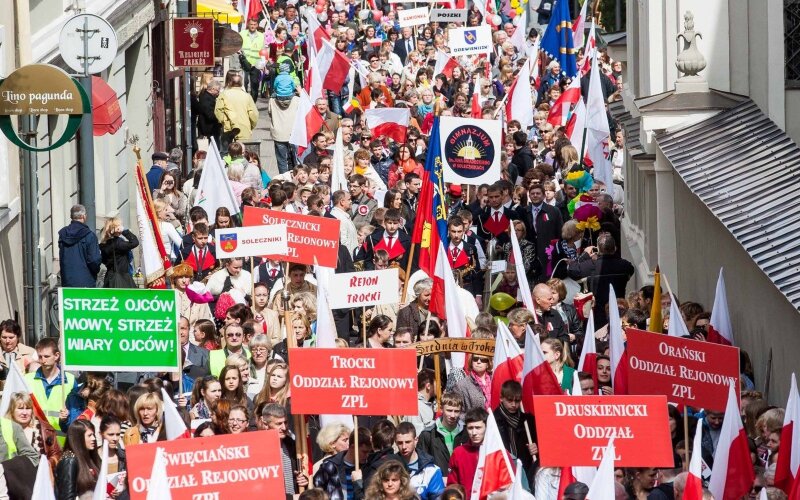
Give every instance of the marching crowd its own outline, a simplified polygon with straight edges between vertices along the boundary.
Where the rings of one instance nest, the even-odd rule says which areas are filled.
[[[9,403],[0,422],[1,498],[30,498],[36,466],[43,454],[51,464],[57,499],[91,498],[100,472],[102,442],[108,442],[107,473],[119,476],[110,498],[127,498],[126,448],[166,440],[163,393],[171,396],[195,437],[273,429],[279,432],[287,498],[349,500],[353,499],[469,499],[489,414],[493,415],[508,454],[521,462],[524,486],[539,499],[585,499],[588,485],[577,482],[559,488],[560,468],[540,467],[537,434],[561,430],[539,428],[532,413],[521,410],[522,386],[513,379],[502,384],[499,406],[490,404],[493,368],[491,355],[469,355],[464,366],[454,365],[445,353],[417,357],[418,415],[408,416],[377,415],[357,418],[357,428],[316,415],[300,416],[309,435],[310,463],[297,463],[298,416],[292,413],[289,346],[315,347],[318,319],[316,279],[311,266],[266,259],[217,259],[213,230],[241,225],[241,215],[222,207],[211,213],[196,205],[206,152],[197,151],[189,175],[181,174],[182,152],[155,153],[147,177],[163,245],[172,263],[166,285],[178,292],[182,372],[141,374],[132,380],[113,373],[61,373],[59,342],[45,337],[32,348],[21,343],[21,328],[13,319],[0,323],[3,377],[15,363],[28,383],[41,413],[28,393],[3,394]],[[193,102],[196,135],[220,143],[230,184],[241,207],[255,206],[341,221],[336,273],[397,268],[403,297],[399,303],[332,312],[339,348],[395,349],[448,335],[446,324],[430,311],[434,284],[412,253],[412,238],[421,207],[427,146],[434,116],[452,116],[497,119],[517,73],[533,53],[511,44],[522,4],[502,1],[496,19],[475,6],[469,10],[468,26],[492,21],[494,46],[490,56],[462,57],[448,73],[433,74],[437,51],[448,51],[447,27],[434,22],[414,29],[398,27],[397,14],[404,4],[380,4],[372,11],[352,1],[321,2],[316,7],[278,1],[240,26],[244,50],[233,58],[223,85],[208,77]],[[560,122],[553,124],[549,112],[569,85],[557,60],[540,66],[529,83],[538,96],[531,128],[513,120],[503,124],[501,179],[490,185],[445,187],[447,253],[474,339],[494,339],[501,321],[523,347],[528,326],[540,336],[542,353],[566,394],[570,392],[585,336],[595,337],[597,373],[577,373],[583,395],[613,394],[608,346],[608,309],[618,308],[623,326],[648,330],[654,295],[661,297],[662,331],[672,322],[683,322],[692,339],[707,341],[710,310],[687,299],[671,310],[671,296],[650,286],[629,290],[634,265],[620,256],[624,136],[611,120],[610,152],[615,183],[600,183]],[[71,211],[71,224],[59,232],[61,286],[127,288],[137,286],[133,255],[140,239],[117,218],[109,219],[98,239],[86,224],[86,210],[78,204]],[[334,45],[359,69],[339,92],[328,91],[314,103],[323,123],[301,155],[288,139],[298,111],[298,92],[309,67],[300,10],[319,19]],[[617,499],[681,499],[686,476],[683,449],[690,448],[695,421],[704,426],[702,457],[711,468],[724,414],[690,408],[692,430],[685,436],[680,412],[670,405],[669,420],[675,467],[618,469]],[[746,353],[741,352],[741,414],[748,436],[755,476],[750,499],[766,488],[770,499],[787,498],[773,484],[784,412],[763,400]],[[372,135],[364,120],[364,109],[403,107],[412,113],[406,139],[401,143]],[[246,149],[259,116],[258,99],[267,99],[279,175],[271,179],[258,154]],[[604,98],[611,102],[622,87],[622,67],[601,50],[598,59]],[[337,134],[343,145],[347,189],[331,190]],[[521,281],[529,284],[535,307],[531,312],[518,298]],[[518,274],[510,231],[519,243],[525,275]],[[525,47],[533,47],[541,33],[534,27],[524,35]],[[551,2],[541,2],[539,22],[546,24]],[[597,331],[586,331],[589,311],[593,311]],[[609,284],[620,299],[609,304]]]

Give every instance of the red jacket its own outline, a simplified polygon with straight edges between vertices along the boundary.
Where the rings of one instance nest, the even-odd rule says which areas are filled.
[[[447,476],[447,485],[456,484],[461,484],[468,492],[471,491],[479,459],[479,452],[480,448],[471,444],[466,444],[458,446],[454,449],[449,462],[449,472]]]

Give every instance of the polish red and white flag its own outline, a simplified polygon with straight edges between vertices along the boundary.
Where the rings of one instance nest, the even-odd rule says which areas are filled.
[[[470,500],[485,500],[493,492],[509,488],[514,480],[514,473],[508,453],[505,448],[496,423],[493,413],[489,412],[483,443],[480,448],[478,462],[471,490]]]
[[[474,90],[471,99],[471,117],[473,118],[480,119],[482,116],[482,109],[480,101],[480,90],[483,79],[478,77],[477,82],[474,86]]]
[[[791,379],[791,384],[789,396],[785,411],[785,415],[781,433],[780,450],[776,467],[774,484],[788,494],[792,494],[793,484],[800,483],[797,479],[800,462],[800,401],[795,374],[793,373]]]
[[[533,125],[534,107],[533,108],[534,97],[534,93],[531,87],[531,63],[526,63],[520,70],[509,91],[509,96],[505,106],[506,120],[518,120],[524,130]]]
[[[524,411],[533,413],[533,396],[538,395],[563,395],[564,393],[555,374],[544,356],[539,343],[528,330],[526,334],[525,348],[522,379],[523,393],[522,398],[522,403]]]
[[[683,500],[702,500],[703,496],[702,465],[702,422],[698,422],[693,443],[692,454],[689,466],[688,474],[685,485],[683,496]]]
[[[734,339],[730,314],[728,306],[725,282],[722,268],[721,267],[718,279],[713,307],[707,334],[707,341],[730,346],[734,345]]]
[[[580,78],[576,78],[571,81],[569,85],[554,103],[548,113],[547,122],[556,127],[566,125],[571,117],[576,106],[581,99],[581,91]]]
[[[754,472],[748,444],[748,439],[742,423],[740,409],[737,396],[732,384],[729,388],[729,393],[724,418],[715,452],[711,476],[708,488],[716,500],[738,500],[749,493],[754,480]]]
[[[466,313],[458,297],[458,285],[455,281],[448,252],[444,249],[444,244],[440,240],[434,268],[433,284],[429,310],[442,319],[446,319],[447,331],[447,336],[451,338],[465,338],[469,336],[469,329],[466,319]],[[451,362],[453,367],[465,367],[466,354],[462,352],[451,352]]]
[[[609,298],[608,302],[609,306],[609,346],[612,377],[612,385],[615,395],[628,395],[627,378],[627,365],[628,359],[623,338],[623,333],[617,305],[617,300],[613,285],[609,284]]]
[[[315,106],[310,96],[304,89],[300,89],[299,94],[299,104],[292,131],[288,142],[297,146],[299,155],[309,147],[313,135],[318,132],[324,123],[324,119]]]
[[[406,139],[407,130],[410,118],[410,110],[398,108],[376,108],[365,110],[365,116],[367,125],[371,133],[374,138],[385,137],[390,138],[397,143],[404,143]]]
[[[457,60],[449,56],[448,54],[441,50],[437,50],[435,58],[434,75],[444,74],[448,79],[452,77],[453,70],[459,66]]]
[[[500,403],[501,388],[503,383],[509,380],[521,382],[522,378],[523,362],[523,352],[504,322],[498,320],[497,323],[498,328],[493,361],[493,365],[491,395],[491,405],[492,409],[496,409]]]
[[[177,407],[169,395],[163,387],[161,390],[163,401],[163,418],[167,440],[173,440],[181,438],[190,438],[190,433],[184,421],[178,412]]]
[[[350,62],[346,55],[341,52],[336,50],[332,44],[327,40],[323,40],[321,49],[318,51],[316,62],[313,66],[318,68],[323,90],[329,90],[338,93],[341,91],[347,78],[350,67]]]
[[[599,389],[597,377],[597,356],[595,338],[594,334],[595,330],[593,313],[590,309],[589,317],[587,321],[586,332],[578,365],[578,372],[583,372],[591,374],[594,382],[595,394],[597,394]]]

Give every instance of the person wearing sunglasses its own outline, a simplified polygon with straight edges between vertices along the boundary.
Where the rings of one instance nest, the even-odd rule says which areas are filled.
[[[454,391],[460,394],[464,401],[464,410],[468,411],[474,408],[483,408],[488,410],[489,406],[491,391],[491,382],[492,358],[485,355],[472,355],[465,371],[466,376],[458,382],[454,389]]]
[[[246,356],[249,361],[251,354],[243,345],[244,339],[244,334],[242,325],[238,323],[230,323],[224,327],[224,348],[210,351],[209,356],[209,366],[211,374],[219,374],[226,363],[227,358],[232,354],[240,354]]]

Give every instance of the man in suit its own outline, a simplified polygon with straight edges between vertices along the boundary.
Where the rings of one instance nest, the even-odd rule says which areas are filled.
[[[166,169],[169,156],[166,152],[154,152],[151,157],[153,164],[150,170],[146,174],[146,179],[151,192],[160,187],[159,184],[161,178]]]
[[[209,351],[202,347],[193,344],[189,342],[190,329],[189,326],[189,321],[186,317],[181,317],[179,323],[179,339],[181,344],[182,356],[181,354],[183,376],[194,380],[199,377],[203,377],[210,374],[209,363]]]
[[[558,240],[561,236],[562,220],[560,211],[555,207],[544,203],[544,189],[541,184],[532,184],[529,189],[529,205],[517,209],[517,218],[524,222],[526,230],[526,238],[535,245],[537,258],[542,269],[546,269],[547,259],[548,259],[546,251],[552,240]],[[541,274],[535,278],[537,282],[544,282],[548,276]]]
[[[465,226],[462,218],[456,215],[448,220],[448,234],[450,243],[448,250],[451,263],[452,269],[460,273],[461,286],[475,296],[480,296],[483,292],[484,280],[476,248],[470,243],[465,240]]]
[[[370,270],[374,269],[374,253],[379,250],[386,250],[390,262],[398,262],[402,269],[405,269],[408,261],[408,254],[411,244],[410,238],[406,232],[399,230],[401,222],[401,212],[397,209],[388,209],[384,217],[384,229],[373,232],[366,241],[365,256],[365,269]]]
[[[578,280],[586,277],[589,291],[593,293],[595,298],[594,315],[596,323],[600,325],[606,324],[608,320],[605,307],[609,302],[609,283],[614,287],[615,295],[619,298],[624,298],[627,284],[634,273],[634,267],[630,262],[620,257],[615,256],[616,250],[616,242],[610,233],[601,233],[598,239],[597,248],[589,247],[576,261],[569,264],[568,269],[569,277]]]
[[[416,43],[413,37],[413,32],[411,27],[404,27],[401,32],[402,36],[395,41],[394,52],[401,60],[403,65],[405,65],[407,60],[408,54],[416,49]]]
[[[488,241],[494,238],[499,246],[509,242],[508,229],[510,226],[510,221],[517,218],[517,214],[513,211],[503,206],[502,187],[498,184],[492,184],[487,190],[487,206],[480,211],[476,226],[477,236],[484,241]]]

